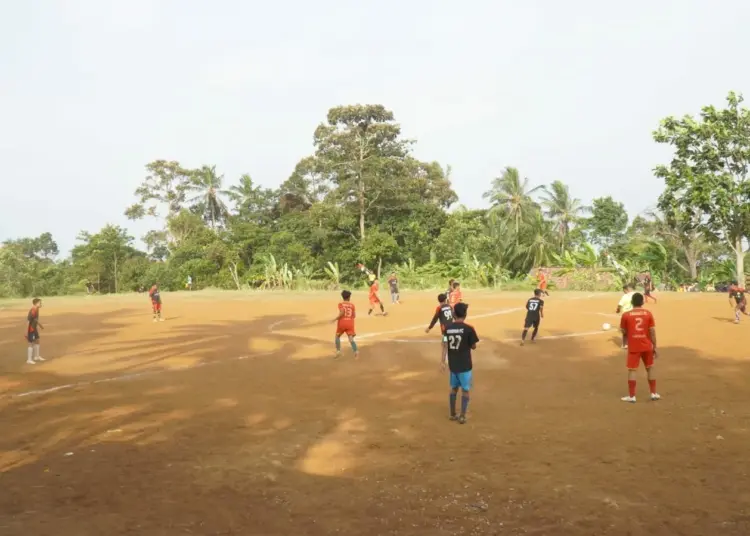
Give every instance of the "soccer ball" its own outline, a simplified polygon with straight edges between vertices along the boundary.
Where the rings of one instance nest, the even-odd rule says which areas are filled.
[[[602,329],[605,331],[609,331],[611,329],[611,325],[609,323],[605,323],[602,325]]]

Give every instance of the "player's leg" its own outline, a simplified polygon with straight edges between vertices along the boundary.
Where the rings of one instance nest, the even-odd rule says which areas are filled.
[[[158,302],[157,307],[157,312],[159,322],[164,320],[162,316],[162,306],[161,302]]]
[[[628,396],[622,397],[620,400],[631,403],[636,403],[636,387],[637,369],[641,359],[641,353],[629,353],[627,357],[628,379]]]
[[[33,355],[34,361],[41,362],[46,360],[40,356],[40,339],[38,335],[37,335],[36,339],[33,345]]]
[[[458,374],[458,375],[461,386],[462,395],[461,404],[461,414],[459,415],[458,422],[463,425],[466,421],[466,416],[469,404],[472,379],[472,371],[469,371]]]
[[[152,301],[152,306],[153,322],[157,322],[157,305],[155,301]]]
[[[524,323],[524,327],[522,333],[521,342],[521,346],[525,345],[526,336],[527,338],[528,331],[532,324],[533,323],[528,320],[530,319],[526,319]]]
[[[741,303],[738,303],[735,307],[735,322],[737,325],[740,321],[740,315],[742,306]]]
[[[348,333],[348,338],[349,342],[354,354],[354,357],[357,358],[359,357],[358,346],[355,340],[355,334],[353,331],[350,333]]]
[[[456,411],[456,405],[458,389],[460,388],[460,381],[457,374],[450,372],[449,374],[451,391],[449,397],[450,407],[450,419],[456,421],[458,418]]]
[[[369,302],[369,306],[368,315],[369,317],[372,313],[375,307],[376,303],[372,297],[370,297]]]
[[[336,358],[339,358],[341,355],[341,337],[342,333],[338,332],[335,335],[335,341],[334,339],[336,351]]]
[[[378,297],[377,302],[378,304],[382,315],[386,315],[386,313],[382,302]]]
[[[652,401],[657,401],[661,398],[656,389],[656,377],[654,369],[654,357],[653,352],[649,352],[642,355],[642,359],[647,372],[647,377],[649,385],[650,395]]]
[[[531,339],[532,342],[534,342],[538,333],[540,322],[538,319],[533,322],[533,329]]]
[[[29,333],[27,336],[28,345],[27,352],[27,358],[26,363],[31,365],[35,365],[34,356],[34,349],[33,344],[34,340],[33,337],[33,333]]]

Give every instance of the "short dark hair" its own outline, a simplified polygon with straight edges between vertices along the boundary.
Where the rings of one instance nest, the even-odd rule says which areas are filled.
[[[32,304],[35,305],[37,305],[43,301],[39,298],[35,298],[32,300]]]
[[[644,302],[644,296],[640,293],[636,292],[632,297],[632,298],[631,302],[634,307],[638,307],[643,306]]]
[[[447,295],[444,293],[440,293],[437,298],[439,302],[440,303],[444,303],[447,299]]]
[[[347,301],[350,299],[352,294],[351,291],[347,290],[343,290],[341,293],[341,297],[346,301]]]
[[[456,288],[460,286],[460,282],[458,281],[454,281],[452,285],[454,289],[455,288]]]
[[[535,289],[534,291],[534,295],[537,296],[541,296],[542,294],[542,290],[540,289]]]
[[[454,305],[454,317],[463,319],[467,317],[468,304],[461,302]]]

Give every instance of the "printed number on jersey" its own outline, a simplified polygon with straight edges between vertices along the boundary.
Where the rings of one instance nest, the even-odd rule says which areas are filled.
[[[447,308],[443,310],[443,314],[446,320],[451,320],[452,318],[452,311],[449,309]]]
[[[344,314],[342,315],[346,318],[351,318],[352,316],[352,309],[348,307],[343,307],[345,308],[342,308]]]
[[[537,310],[539,306],[539,302],[533,301],[528,303],[528,310],[531,311],[535,311]]]
[[[643,320],[645,320],[641,317],[636,317],[635,320],[635,331],[640,332],[642,331],[643,325]]]
[[[450,335],[448,338],[448,345],[450,350],[458,350],[460,346],[462,340],[462,336],[460,335]]]

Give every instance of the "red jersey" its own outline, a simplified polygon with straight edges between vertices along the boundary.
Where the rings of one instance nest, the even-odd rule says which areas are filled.
[[[651,311],[638,307],[622,314],[620,326],[626,332],[629,353],[649,352],[653,351],[654,347],[650,335],[650,329],[656,326]]]
[[[462,293],[460,289],[454,289],[450,294],[449,299],[449,303],[452,307],[456,305],[458,303],[462,301]]]
[[[543,273],[539,273],[538,276],[539,288],[542,289],[546,288],[547,284],[547,282],[546,275]]]
[[[354,320],[356,317],[356,312],[354,304],[350,302],[341,302],[338,306],[339,311],[340,315],[338,321],[338,328],[353,328],[354,324]]]
[[[376,296],[379,289],[379,285],[377,281],[377,280],[370,285],[369,294],[372,297]]]
[[[27,316],[28,324],[28,333],[32,333],[37,331],[38,326],[39,314],[39,308],[35,306],[30,309]]]

